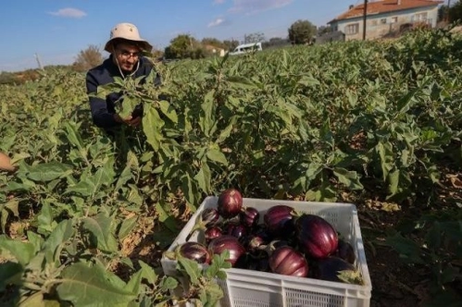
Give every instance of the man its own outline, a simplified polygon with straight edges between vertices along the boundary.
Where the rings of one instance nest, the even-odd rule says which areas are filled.
[[[128,23],[119,23],[110,31],[110,38],[105,45],[104,50],[110,53],[109,58],[105,60],[102,64],[89,70],[86,76],[86,86],[88,95],[96,93],[99,86],[114,82],[114,76],[125,78],[130,75],[136,78],[143,76],[148,76],[153,68],[153,66],[148,59],[142,56],[142,52],[152,52],[152,46],[146,40],[141,38],[138,30],[135,25]],[[133,114],[127,118],[123,118],[116,113],[115,106],[115,102],[121,97],[122,93],[111,93],[104,99],[93,97],[89,97],[92,117],[94,124],[112,135],[114,129],[123,125],[135,127],[141,123],[142,109]],[[156,85],[160,85],[160,78],[157,74]]]

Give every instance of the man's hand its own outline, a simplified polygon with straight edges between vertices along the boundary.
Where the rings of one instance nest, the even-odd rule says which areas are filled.
[[[134,117],[130,116],[124,119],[119,116],[118,114],[114,114],[114,118],[117,122],[122,123],[124,123],[132,127],[138,127],[140,124],[142,119],[141,117],[137,117],[133,118]]]

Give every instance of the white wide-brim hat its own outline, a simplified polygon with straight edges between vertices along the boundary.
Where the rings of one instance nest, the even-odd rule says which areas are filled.
[[[111,29],[110,38],[105,45],[104,51],[111,53],[113,52],[112,43],[115,39],[122,39],[130,41],[137,43],[143,51],[151,52],[153,48],[151,44],[144,39],[140,37],[139,32],[136,26],[130,23],[118,23],[115,27]]]

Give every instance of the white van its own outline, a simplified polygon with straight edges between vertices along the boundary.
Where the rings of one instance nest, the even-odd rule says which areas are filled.
[[[257,42],[259,43],[251,43],[238,45],[232,52],[229,52],[229,55],[234,55],[243,54],[254,50],[258,51],[262,51],[262,46],[261,42]]]

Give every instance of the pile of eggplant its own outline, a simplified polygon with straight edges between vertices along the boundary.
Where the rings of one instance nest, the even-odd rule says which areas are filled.
[[[245,269],[292,276],[313,278],[330,281],[362,284],[360,272],[355,269],[356,258],[353,247],[346,241],[340,238],[339,234],[329,222],[317,215],[296,212],[292,207],[285,205],[275,205],[269,208],[264,214],[260,223],[261,213],[253,207],[244,207],[242,195],[238,190],[231,188],[222,192],[219,196],[216,208],[207,208],[202,211],[195,225],[190,232],[185,242],[177,248],[182,256],[196,261],[202,264],[209,264],[213,254],[220,254],[226,250],[230,251],[228,260],[234,268]],[[191,236],[198,231],[201,231],[202,242],[190,241]]]

